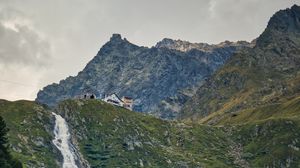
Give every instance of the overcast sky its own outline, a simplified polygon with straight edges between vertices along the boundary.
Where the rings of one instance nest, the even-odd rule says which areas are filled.
[[[225,40],[235,41],[240,40],[250,41],[258,36],[265,28],[269,19],[276,11],[290,7],[294,4],[300,4],[300,0],[23,0],[22,0],[0,0],[0,98],[9,100],[24,99],[35,99],[38,90],[51,83],[56,83],[70,75],[75,75],[84,68],[87,62],[93,58],[103,44],[108,41],[112,33],[119,33],[133,43],[150,47],[165,37],[196,42],[218,43]]]

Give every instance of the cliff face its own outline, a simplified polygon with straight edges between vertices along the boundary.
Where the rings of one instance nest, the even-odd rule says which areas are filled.
[[[134,98],[134,110],[142,112],[151,112],[163,118],[172,118],[176,117],[181,108],[183,103],[190,98],[193,93],[192,88],[198,86],[204,78],[212,73],[220,66],[236,51],[249,45],[248,43],[236,44],[230,44],[222,46],[211,46],[209,51],[205,51],[195,48],[183,52],[174,48],[163,45],[164,41],[160,42],[158,47],[149,48],[136,46],[125,39],[122,39],[120,35],[114,34],[109,41],[102,47],[98,53],[76,77],[69,77],[58,84],[54,84],[47,86],[37,94],[37,101],[52,106],[54,106],[58,101],[77,96],[87,90],[92,90],[98,97],[107,94],[116,93],[120,96],[128,96]]]
[[[291,8],[277,12],[270,20],[267,27],[257,40],[254,48],[246,50],[240,53],[235,55],[228,60],[228,63],[218,70],[197,92],[194,96],[185,106],[182,117],[187,118],[191,117],[195,119],[202,119],[206,117],[205,121],[217,122],[229,114],[237,113],[242,110],[281,103],[296,97],[300,94],[299,85],[300,73],[300,7],[295,5]]]

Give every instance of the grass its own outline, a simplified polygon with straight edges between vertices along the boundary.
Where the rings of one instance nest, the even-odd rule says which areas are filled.
[[[236,160],[243,160],[251,167],[279,167],[283,165],[287,166],[296,167],[300,164],[300,134],[298,133],[300,122],[299,117],[300,98],[296,97],[290,99],[284,103],[265,106],[255,109],[246,110],[238,114],[234,117],[228,113],[226,117],[221,119],[219,123],[215,126],[211,126],[195,123],[167,122],[148,116],[112,106],[100,101],[67,101],[61,104],[61,112],[69,111],[64,116],[69,116],[69,120],[74,130],[76,130],[79,137],[83,137],[80,143],[82,153],[93,167],[141,167],[140,162],[142,161],[144,167],[178,167],[183,166],[198,167],[241,167],[244,163],[235,163]],[[128,142],[138,142],[142,145],[130,149]],[[75,127],[76,123],[80,126],[84,125],[87,127]],[[236,150],[237,154],[232,154]],[[240,144],[241,149],[237,148]]]
[[[249,124],[251,123],[237,126],[233,135],[233,139],[237,142],[242,143],[244,150],[244,155],[245,159],[249,162],[252,167],[283,167],[281,166],[290,167],[298,167],[300,162],[300,154],[299,150],[300,144],[300,138],[299,131],[300,127],[299,120],[291,119],[268,119],[268,120]]]
[[[81,101],[73,101],[69,100],[62,103],[59,108],[58,111],[67,118],[78,139],[82,139],[79,142],[81,151],[93,168],[94,167],[141,167],[142,162],[144,167],[178,167],[186,165],[193,167],[201,166],[208,167],[232,167],[233,164],[231,158],[227,154],[229,141],[224,133],[221,129],[212,127],[189,124],[189,125],[177,122],[168,122],[149,116],[129,111],[123,108],[116,107],[97,100]]]
[[[280,119],[278,118],[285,119],[283,118],[290,119],[296,119],[296,118],[300,119],[299,117],[300,113],[300,97],[296,97],[286,101],[286,102],[267,105],[263,105],[259,107],[246,109],[239,112],[224,114],[222,119],[219,120],[218,125],[226,125],[251,123],[255,123],[260,121],[264,121],[270,119]]]
[[[11,102],[3,100],[0,100],[0,114],[6,122],[9,129],[8,137],[10,142],[15,150],[11,150],[12,155],[14,156],[22,162],[24,167],[40,166],[44,165],[55,168],[59,166],[56,163],[56,153],[54,153],[51,145],[52,135],[48,132],[51,131],[50,124],[51,116],[50,112],[46,110],[41,106],[33,102],[29,101],[21,101]],[[40,145],[34,142],[38,141],[38,138],[42,138],[42,142],[45,144]]]
[[[242,111],[234,116],[229,112],[214,126],[190,122],[168,121],[161,120],[141,113],[132,112],[120,107],[113,106],[99,100],[67,100],[61,103],[56,110],[68,121],[73,137],[85,159],[90,163],[91,167],[206,167],[210,168],[225,167],[241,167],[241,163],[236,163],[237,159],[243,160],[251,167],[277,167],[289,165],[296,168],[300,163],[300,136],[299,132],[300,126],[299,110],[300,106],[300,97],[293,97],[282,103],[268,105]],[[0,100],[0,113],[5,119],[10,130],[9,139],[15,149],[11,153],[23,162],[25,167],[56,167],[59,154],[51,143],[52,137],[53,119],[49,110],[33,102],[27,101],[12,102]],[[45,145],[39,146],[33,141],[38,137],[42,137]],[[237,152],[234,156],[233,150]]]

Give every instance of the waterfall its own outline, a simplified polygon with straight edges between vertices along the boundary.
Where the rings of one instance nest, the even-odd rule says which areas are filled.
[[[68,127],[67,123],[64,118],[63,119],[60,115],[53,113],[52,113],[55,117],[55,126],[54,131],[55,137],[52,142],[53,142],[56,147],[58,148],[61,153],[63,157],[63,168],[78,168],[78,166],[76,164],[75,158],[77,158],[76,155],[75,149],[72,144],[71,141],[71,136]]]

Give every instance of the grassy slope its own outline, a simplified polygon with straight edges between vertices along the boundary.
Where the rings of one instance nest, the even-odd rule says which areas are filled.
[[[51,121],[51,113],[35,103],[30,101],[21,101],[11,102],[3,100],[0,100],[0,114],[4,119],[6,121],[7,125],[10,130],[8,136],[9,140],[12,145],[13,150],[12,151],[13,156],[14,156],[22,162],[24,167],[42,167],[44,166],[53,168],[58,167],[55,160],[55,151],[52,151],[51,144],[52,137],[51,133],[50,119]]]
[[[300,127],[300,123],[298,119],[268,119],[268,120],[236,126],[232,135],[232,139],[237,143],[241,144],[243,150],[242,157],[253,167],[299,167],[300,163],[300,153],[299,149],[300,145],[300,136],[299,131]]]
[[[112,106],[100,101],[66,101],[61,104],[59,110],[69,121],[72,125],[72,129],[76,134],[77,139],[79,139],[81,151],[93,167],[141,167],[141,162],[146,167],[178,167],[186,165],[193,167],[201,166],[204,167],[248,167],[297,167],[300,163],[300,135],[298,132],[300,125],[299,111],[300,103],[300,98],[298,97],[289,100],[282,104],[276,104],[275,107],[267,106],[262,109],[253,109],[251,112],[239,113],[235,117],[227,118],[226,117],[215,126],[211,126],[200,124],[193,124],[163,121],[155,118]]]
[[[196,125],[188,125],[176,122],[168,122],[138,113],[133,112],[120,108],[112,106],[100,101],[95,100],[83,101],[69,101],[64,102],[59,106],[58,110],[68,121],[78,140],[81,151],[92,167],[141,167],[142,165],[145,167],[178,167],[187,165],[191,167],[203,166],[208,167],[234,167],[233,161],[232,157],[228,154],[228,147],[231,142],[221,128]]]
[[[90,100],[86,101],[70,100],[62,102],[57,110],[66,118],[70,125],[71,129],[83,155],[88,160],[92,167],[143,167],[186,167],[241,167],[245,166],[254,167],[297,167],[300,163],[300,136],[299,132],[300,126],[299,110],[300,106],[300,96],[289,100],[284,103],[271,105],[255,109],[247,110],[239,113],[234,117],[230,114],[223,118],[214,126],[165,121],[121,108],[115,107],[97,100]],[[10,130],[9,139],[13,146],[13,155],[19,159],[28,167],[57,167],[56,160],[59,153],[51,147],[52,134],[51,125],[52,118],[50,112],[33,102],[24,101],[11,102],[0,100],[0,113],[4,118]],[[43,138],[43,146],[35,142],[38,136]]]
[[[214,118],[218,118],[214,124],[225,128],[232,127],[231,139],[236,143],[240,144],[243,150],[242,157],[253,167],[264,167],[268,166],[275,167],[299,167],[300,161],[300,136],[299,132],[300,126],[300,96],[283,100],[278,103],[271,104],[254,108],[250,108],[234,113],[224,113],[211,115],[201,120],[202,123],[206,123],[211,122]]]
[[[219,125],[230,124],[230,125],[235,124],[255,123],[271,119],[294,119],[300,120],[300,97],[296,97],[286,101],[282,103],[277,103],[269,105],[262,106],[255,108],[251,108],[243,110],[237,113],[228,113],[223,114],[222,119],[219,120],[217,124]]]

